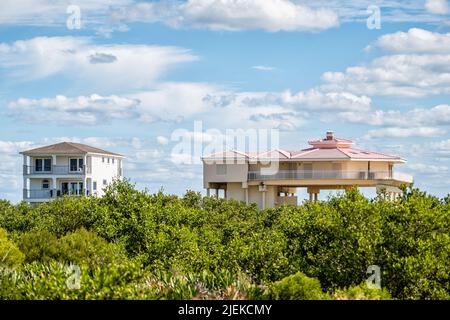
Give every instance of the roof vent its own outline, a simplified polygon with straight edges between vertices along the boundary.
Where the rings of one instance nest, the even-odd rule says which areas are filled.
[[[328,131],[326,134],[326,140],[333,140],[334,138],[334,133],[332,131]]]

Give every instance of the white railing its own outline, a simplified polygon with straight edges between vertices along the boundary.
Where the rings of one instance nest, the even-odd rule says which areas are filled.
[[[263,174],[259,171],[250,171],[248,174],[248,181],[271,180],[299,180],[316,179],[357,180],[396,180],[404,182],[411,183],[413,180],[412,176],[408,174],[398,172],[382,171],[356,171],[334,170],[280,170],[273,174]]]
[[[90,195],[90,191],[88,190],[73,190],[63,191],[56,189],[23,189],[23,197],[25,200],[36,199],[34,200],[47,199],[51,199],[63,196],[75,196]]]
[[[35,166],[31,166],[23,165],[23,171],[24,175],[45,175],[49,174],[64,175],[83,175],[87,173],[91,173],[90,167],[85,166],[81,167],[69,166],[61,166],[57,165],[47,166],[41,166],[39,167]]]

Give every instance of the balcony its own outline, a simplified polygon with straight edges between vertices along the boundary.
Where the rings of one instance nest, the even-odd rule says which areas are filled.
[[[91,173],[90,167],[84,166],[80,168],[78,167],[72,167],[67,165],[63,166],[56,165],[48,166],[42,166],[40,167],[23,165],[23,174],[26,175],[83,175]]]
[[[63,191],[55,189],[42,190],[42,189],[37,190],[23,189],[23,199],[26,200],[48,200],[56,198],[63,196],[81,196],[86,194],[87,196],[91,195],[89,191],[81,190],[71,190],[63,192]]]
[[[413,183],[413,178],[411,175],[399,172],[381,171],[354,171],[332,170],[281,170],[271,175],[265,175],[258,171],[252,171],[248,173],[248,180],[251,181],[285,180],[357,180],[394,180],[406,183]]]

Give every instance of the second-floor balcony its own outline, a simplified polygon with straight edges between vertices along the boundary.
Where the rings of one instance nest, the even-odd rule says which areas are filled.
[[[394,180],[407,183],[412,183],[414,178],[410,175],[405,173],[388,171],[357,171],[335,170],[280,170],[273,174],[263,174],[259,171],[250,171],[248,174],[248,180],[251,181],[285,180]]]
[[[83,175],[91,173],[90,167],[86,166],[81,166],[60,165],[38,166],[31,166],[23,165],[23,174],[26,175]]]
[[[23,192],[23,198],[26,200],[48,200],[64,196],[80,196],[84,195],[89,196],[91,191],[85,190],[70,190],[48,189],[40,189],[36,190],[24,189]]]

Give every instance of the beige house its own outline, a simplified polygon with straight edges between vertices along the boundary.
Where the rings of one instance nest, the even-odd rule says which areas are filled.
[[[395,171],[394,165],[406,163],[406,159],[396,156],[354,148],[352,140],[347,139],[335,138],[332,132],[327,132],[325,139],[309,141],[311,148],[295,151],[290,151],[278,149],[262,153],[250,153],[233,150],[207,156],[202,158],[203,166],[204,187],[207,191],[207,196],[211,195],[211,189],[217,197],[221,189],[225,198],[238,200],[248,203],[256,203],[261,209],[273,207],[284,204],[297,204],[297,188],[306,188],[309,195],[309,200],[317,200],[321,190],[340,189],[347,189],[353,187],[371,187],[385,190],[388,197],[394,199],[401,193],[400,186],[405,184],[409,186],[413,181],[413,176]]]
[[[23,159],[23,200],[32,203],[36,203],[45,202],[64,195],[69,195],[73,196],[86,195],[103,196],[103,189],[115,179],[119,179],[123,177],[123,172],[122,168],[124,156],[97,148],[82,144],[70,142],[63,142],[55,144],[21,152]]]

